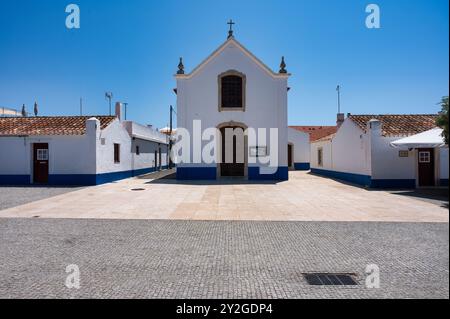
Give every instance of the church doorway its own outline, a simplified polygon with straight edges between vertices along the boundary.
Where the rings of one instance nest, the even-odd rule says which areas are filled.
[[[245,129],[244,127],[233,125],[226,125],[219,127],[221,134],[220,144],[221,144],[220,150],[221,150],[220,154],[219,175],[221,177],[247,177],[246,167],[247,169],[247,152],[246,148],[247,142],[247,138],[244,133]]]

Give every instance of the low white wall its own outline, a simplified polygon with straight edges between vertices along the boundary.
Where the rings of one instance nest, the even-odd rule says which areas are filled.
[[[293,144],[293,159],[294,163],[310,163],[311,158],[310,154],[311,150],[310,143],[310,138],[309,134],[290,128],[288,128],[288,142]]]

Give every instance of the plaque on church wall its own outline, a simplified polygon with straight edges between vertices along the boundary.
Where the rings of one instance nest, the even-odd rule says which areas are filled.
[[[409,157],[409,152],[407,151],[399,151],[399,157],[400,157],[404,158]]]
[[[255,147],[250,147],[250,156],[253,157],[263,157],[268,155],[267,148],[266,146],[253,146]]]

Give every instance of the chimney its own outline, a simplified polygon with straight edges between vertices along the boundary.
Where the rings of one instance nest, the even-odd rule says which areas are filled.
[[[380,120],[376,119],[371,119],[367,124],[368,131],[373,135],[381,136],[382,134],[382,124]]]
[[[98,132],[99,134],[100,128],[100,122],[97,118],[93,117],[86,120],[86,134],[96,136]]]
[[[345,120],[345,114],[343,113],[338,113],[337,115],[337,119],[336,124],[338,128],[342,125]]]
[[[122,120],[122,103],[118,102],[116,102],[115,107],[115,113],[116,117],[120,120],[118,121]]]

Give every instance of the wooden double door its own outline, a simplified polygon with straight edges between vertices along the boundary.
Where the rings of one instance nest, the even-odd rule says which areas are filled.
[[[239,142],[238,143],[237,136],[233,135],[233,140],[229,139],[227,142],[225,131],[226,133],[226,129],[235,129],[239,127],[225,127],[221,129],[222,145],[222,161],[220,165],[220,171],[222,177],[245,177],[245,141]],[[233,152],[232,159],[230,161],[231,157],[227,152]]]

